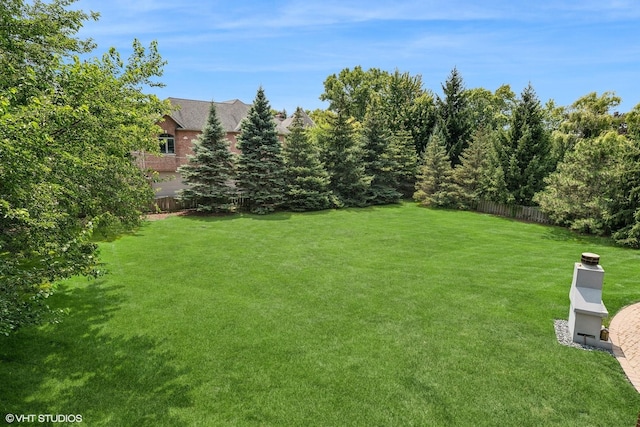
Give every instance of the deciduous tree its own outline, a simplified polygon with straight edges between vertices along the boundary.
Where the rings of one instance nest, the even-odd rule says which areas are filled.
[[[140,150],[157,151],[157,122],[168,109],[168,104],[143,93],[143,87],[156,84],[152,79],[162,74],[163,63],[153,42],[147,50],[134,40],[132,56],[125,63],[113,48],[100,59],[81,60],[74,55],[88,53],[93,47],[92,41],[76,39],[75,35],[89,15],[65,9],[74,1],[54,0],[50,3],[7,0],[0,5],[0,158],[0,333],[6,334],[22,325],[42,321],[53,313],[46,307],[46,299],[60,279],[79,274],[96,275],[100,267],[92,235],[97,230],[120,230],[135,227],[139,222],[141,213],[152,200],[153,192],[132,154]]]
[[[483,129],[490,130],[501,129],[508,125],[509,118],[516,101],[516,95],[511,89],[509,85],[501,85],[495,92],[482,88],[467,89],[468,105],[470,112],[471,127],[474,133],[478,129]]]
[[[612,110],[620,104],[621,99],[611,92],[606,92],[599,96],[594,92],[580,98],[569,107],[562,110],[563,116],[559,125],[552,135],[552,145],[554,156],[558,162],[562,160],[565,154],[573,149],[578,141],[597,137],[606,132],[618,129],[622,121],[621,117],[615,117]]]
[[[375,68],[364,71],[361,66],[356,66],[353,70],[346,68],[340,71],[339,75],[333,74],[326,78],[324,84],[325,91],[321,94],[320,99],[325,101],[329,101],[329,109],[335,112],[339,112],[347,117],[351,117],[359,122],[363,122],[369,103],[371,96],[379,93],[385,85],[388,78],[388,73]]]

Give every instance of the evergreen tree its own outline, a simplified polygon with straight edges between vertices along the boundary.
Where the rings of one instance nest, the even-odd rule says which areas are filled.
[[[636,248],[640,248],[640,103],[624,116],[625,124],[620,128],[629,140],[629,148],[623,158],[623,165],[619,180],[616,185],[620,192],[619,196],[612,201],[612,209],[614,213],[611,219],[614,229],[613,238],[619,243]]]
[[[544,179],[553,168],[551,150],[550,136],[545,127],[543,110],[532,86],[528,85],[523,92],[515,107],[511,116],[508,129],[500,133],[496,141],[494,165],[495,170],[502,170],[505,192],[503,198],[506,202],[521,205],[531,205],[534,194],[544,188]]]
[[[612,216],[609,220],[614,231],[612,236],[618,243],[635,248],[640,248],[640,139],[632,139],[626,154],[622,158],[622,164],[617,182],[614,186],[617,190],[617,196],[612,198],[611,205]]]
[[[393,154],[391,145],[393,141],[391,133],[385,129],[385,120],[378,98],[373,98],[366,114],[363,133],[364,143],[364,157],[365,175],[373,177],[367,193],[367,204],[386,204],[398,202],[402,195],[397,191],[399,174],[399,167]]]
[[[454,168],[453,173],[453,179],[457,187],[458,193],[457,197],[458,201],[463,208],[470,209],[474,209],[486,190],[489,170],[489,163],[488,151],[491,142],[490,140],[492,132],[484,129],[480,129],[475,132],[469,145],[462,153],[460,157],[461,163]]]
[[[414,191],[418,169],[418,156],[415,150],[415,145],[414,140],[410,132],[405,130],[396,131],[392,136],[391,145],[391,155],[397,169],[397,190],[401,193],[403,197],[411,197]]]
[[[629,141],[623,136],[612,130],[596,138],[578,141],[573,150],[567,153],[555,172],[545,179],[547,187],[533,198],[555,223],[569,227],[574,230],[596,234],[607,234],[620,228],[621,224],[612,224],[611,220],[616,216],[611,203],[621,196],[620,178],[625,170],[625,156],[632,151]]]
[[[295,112],[291,128],[291,133],[287,136],[283,151],[284,163],[285,167],[286,199],[286,206],[290,209],[296,211],[321,210],[331,207],[333,198],[329,189],[329,177],[320,160],[318,148],[310,140],[305,129],[301,114],[302,110],[298,108]]]
[[[453,181],[451,165],[446,151],[444,138],[441,132],[437,130],[432,136],[425,151],[424,158],[424,163],[420,171],[416,185],[416,191],[414,194],[414,199],[424,206],[443,207],[452,207],[455,203],[455,190]]]
[[[238,139],[238,147],[240,151],[238,162],[238,176],[237,185],[246,207],[252,213],[264,214],[274,211],[284,202],[284,166],[281,151],[281,143],[278,137],[275,123],[271,114],[271,108],[264,94],[264,90],[260,86],[253,104],[241,125],[241,133]]]
[[[185,183],[189,184],[189,188],[182,191],[181,198],[187,201],[195,201],[199,212],[223,212],[232,210],[232,198],[236,195],[233,181],[235,173],[235,159],[229,148],[229,142],[226,138],[225,132],[217,116],[215,104],[211,102],[208,118],[202,132],[194,142],[193,149],[194,155],[189,157],[189,163],[182,166],[178,169]]]
[[[472,117],[469,105],[468,94],[464,87],[463,80],[455,66],[444,85],[442,85],[444,99],[438,97],[437,102],[439,118],[439,123],[444,140],[446,150],[449,156],[451,165],[454,166],[460,163],[459,157],[464,148],[468,145],[472,131]]]
[[[344,207],[353,206],[365,206],[367,193],[372,177],[365,174],[362,146],[357,137],[353,122],[343,112],[339,112],[334,116],[329,118],[329,124],[327,130],[320,135],[322,148],[322,159],[330,176],[330,189],[337,198],[339,204]]]
[[[426,91],[413,102],[408,111],[408,119],[405,124],[406,130],[410,132],[413,140],[415,149],[417,156],[421,156],[424,152],[428,143],[429,139],[435,128],[439,119],[438,112],[434,95],[430,92]]]
[[[633,111],[621,117],[616,114],[610,115],[609,110],[620,102],[619,98],[606,93],[601,97],[591,94],[581,98],[573,104],[566,119],[561,125],[559,134],[572,138],[572,144],[558,165],[556,170],[545,179],[546,188],[535,195],[534,200],[556,223],[581,232],[604,235],[610,234],[618,243],[636,248],[640,247],[640,153],[640,141],[638,137],[636,115],[640,108],[636,107]]]

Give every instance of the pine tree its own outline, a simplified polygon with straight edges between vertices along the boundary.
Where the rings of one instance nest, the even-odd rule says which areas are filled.
[[[237,184],[246,208],[253,213],[263,214],[272,212],[284,202],[284,166],[281,151],[281,143],[278,137],[275,123],[271,115],[271,108],[264,94],[264,90],[260,86],[253,104],[241,125],[241,133],[238,139],[238,147],[240,151],[238,162],[238,179]]]
[[[392,151],[392,135],[385,127],[385,119],[379,106],[374,97],[365,116],[363,137],[364,137],[363,157],[365,169],[365,175],[373,177],[367,193],[367,204],[386,204],[398,202],[402,195],[398,191],[399,167]]]
[[[486,191],[489,169],[489,161],[488,152],[490,145],[491,132],[484,129],[480,129],[475,132],[469,145],[462,153],[460,157],[461,163],[454,168],[453,173],[453,178],[458,190],[457,199],[462,208],[473,209]]]
[[[305,129],[301,114],[302,110],[298,108],[295,112],[291,128],[291,133],[287,136],[283,151],[284,163],[285,167],[286,199],[285,203],[288,208],[294,211],[322,210],[331,207],[333,198],[329,189],[329,177],[320,160],[318,148],[310,140]]]
[[[372,177],[365,174],[362,146],[358,139],[352,122],[343,112],[339,112],[334,116],[330,118],[328,129],[321,136],[322,159],[330,176],[330,189],[337,198],[339,204],[344,207],[353,206],[365,206],[367,193]]]
[[[460,163],[459,156],[469,142],[472,130],[472,121],[471,111],[469,105],[468,94],[465,89],[461,75],[455,67],[442,87],[444,99],[438,97],[437,102],[439,118],[439,123],[444,140],[446,150],[449,156],[451,165],[454,166]]]
[[[233,180],[235,175],[235,159],[229,148],[229,142],[226,138],[225,132],[217,116],[215,104],[211,102],[208,118],[202,132],[194,142],[193,150],[195,155],[189,157],[189,163],[182,166],[178,169],[184,182],[189,184],[189,188],[183,190],[180,196],[182,200],[195,202],[199,212],[223,212],[232,210],[232,199],[235,193]]]
[[[413,139],[411,132],[404,130],[396,131],[392,136],[391,145],[391,155],[397,168],[397,190],[401,193],[403,197],[411,197],[414,191],[418,169],[418,156],[415,147],[414,137]]]
[[[629,113],[625,114],[625,125],[622,129],[629,140],[629,148],[621,160],[623,164],[616,187],[618,195],[612,202],[611,210],[615,213],[611,217],[612,228],[616,230],[611,236],[619,243],[636,248],[640,248],[640,104],[637,104]]]
[[[501,169],[504,175],[504,184],[506,191],[505,198],[507,202],[514,203],[518,205],[531,205],[533,196],[544,188],[544,178],[550,173],[554,166],[552,161],[550,136],[544,125],[544,119],[542,107],[531,85],[529,85],[523,92],[514,109],[510,121],[508,129],[502,132],[496,142],[495,150],[496,154],[494,166],[496,170]]]
[[[555,171],[545,179],[547,185],[545,189],[535,195],[534,199],[556,224],[567,226],[577,231],[598,234],[608,234],[620,226],[614,228],[611,220],[615,218],[615,209],[612,209],[612,203],[622,195],[620,179],[625,168],[625,155],[631,151],[629,141],[615,131],[610,131],[595,138],[579,140],[572,151],[568,152]]]
[[[437,130],[430,139],[424,154],[424,163],[421,169],[416,185],[416,191],[414,194],[414,199],[424,206],[445,207],[453,207],[455,203],[454,193],[455,194],[451,165],[446,151],[444,139],[442,133]]]

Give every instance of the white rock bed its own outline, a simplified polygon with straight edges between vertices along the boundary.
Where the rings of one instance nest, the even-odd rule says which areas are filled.
[[[569,329],[568,321],[559,319],[554,319],[554,327],[557,339],[558,342],[562,345],[581,349],[589,351],[602,351],[607,352],[612,354],[612,352],[608,350],[593,346],[580,344],[573,341]]]

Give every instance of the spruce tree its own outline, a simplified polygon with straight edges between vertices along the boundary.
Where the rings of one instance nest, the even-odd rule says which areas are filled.
[[[445,144],[446,150],[449,156],[451,165],[454,166],[460,163],[459,156],[469,142],[472,130],[472,121],[471,111],[469,105],[468,94],[465,89],[461,75],[455,67],[442,87],[445,99],[438,97],[437,104],[439,119],[439,123]]]
[[[452,207],[455,203],[455,193],[450,162],[446,151],[444,138],[441,131],[436,130],[430,139],[424,154],[424,163],[420,171],[416,185],[416,191],[413,198],[423,206],[444,207]]]
[[[291,133],[287,136],[283,151],[285,170],[286,199],[285,204],[290,210],[297,211],[322,210],[332,206],[332,197],[329,187],[330,179],[320,160],[318,149],[310,140],[303,123],[302,116],[302,111],[299,107],[294,115],[292,124],[290,128]]]
[[[458,192],[456,197],[461,207],[468,209],[474,209],[481,198],[485,193],[488,185],[489,163],[488,151],[490,146],[491,131],[483,129],[479,129],[475,133],[469,145],[462,153],[460,157],[461,163],[454,168],[453,173],[453,178]]]
[[[374,98],[366,114],[363,135],[364,139],[363,156],[365,171],[365,175],[373,177],[367,193],[367,204],[386,204],[398,202],[402,196],[398,189],[399,167],[392,151],[392,135],[385,127],[385,120],[378,102]]]
[[[366,196],[372,177],[365,175],[362,146],[358,139],[352,120],[344,112],[339,112],[329,119],[328,130],[321,135],[322,159],[330,176],[330,189],[337,198],[339,205],[344,207],[353,206],[366,206]]]
[[[250,212],[261,214],[272,212],[284,202],[284,166],[281,151],[281,143],[278,137],[275,123],[271,114],[271,108],[264,94],[264,90],[260,86],[253,104],[241,125],[241,132],[238,138],[238,147],[240,151],[238,162],[238,177],[237,184],[241,195],[244,199],[244,205]]]
[[[211,102],[208,118],[202,132],[194,142],[193,149],[194,155],[189,157],[189,163],[181,166],[178,170],[183,180],[189,187],[183,190],[180,196],[182,200],[195,202],[197,210],[203,212],[223,212],[232,210],[232,199],[235,194],[235,190],[233,180],[235,176],[235,159],[229,148],[229,142],[226,138],[225,132],[217,116],[215,104]]]
[[[414,139],[409,131],[405,130],[399,130],[392,135],[391,146],[391,155],[397,168],[397,190],[401,193],[403,197],[411,197],[414,191],[418,169],[418,156],[415,147]]]
[[[496,140],[494,166],[496,170],[502,170],[506,193],[503,198],[508,202],[520,205],[532,205],[533,196],[544,188],[544,178],[550,173],[554,166],[552,161],[550,135],[545,127],[543,110],[532,86],[528,85],[522,93],[512,113],[508,128],[502,132]]]

